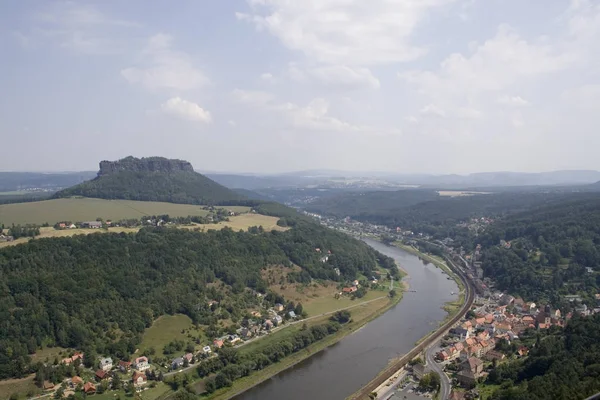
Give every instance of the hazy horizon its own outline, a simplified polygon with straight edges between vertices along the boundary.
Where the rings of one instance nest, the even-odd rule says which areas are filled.
[[[0,3],[0,48],[5,60],[0,66],[0,137],[5,151],[0,159],[0,170],[95,171],[101,159],[117,160],[128,155],[157,155],[188,160],[200,171],[251,171],[256,174],[317,169],[388,171],[410,174],[467,174],[476,171],[507,171],[600,170],[598,127],[600,123],[600,3],[590,0],[507,0],[410,0],[336,1],[238,0],[214,2],[183,1],[176,3],[132,1],[29,1]]]

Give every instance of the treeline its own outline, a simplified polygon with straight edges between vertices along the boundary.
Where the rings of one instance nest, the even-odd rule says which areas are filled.
[[[38,240],[0,250],[0,378],[21,377],[32,371],[29,356],[42,346],[59,346],[84,350],[88,354],[111,355],[117,359],[128,358],[140,341],[142,333],[159,315],[181,313],[188,315],[195,324],[205,325],[213,332],[218,331],[218,320],[230,319],[236,324],[247,317],[248,308],[259,304],[255,292],[268,293],[264,298],[265,304],[285,303],[282,297],[270,293],[260,271],[270,265],[299,265],[303,271],[289,274],[289,279],[308,282],[312,279],[353,280],[361,273],[369,276],[379,263],[395,272],[394,262],[363,243],[318,225],[298,220],[294,228],[285,232],[271,232],[254,234],[227,229],[203,233],[171,228],[144,228],[135,234],[111,233]],[[328,263],[323,263],[314,248],[330,249],[333,254]],[[221,311],[217,314],[207,305],[210,300],[218,301]],[[340,267],[340,278],[332,269]]]
[[[7,229],[4,224],[0,224],[0,234],[8,235],[16,239],[24,237],[34,237],[40,235],[40,227],[36,225],[17,225],[13,224]]]
[[[547,333],[530,332],[531,338],[535,343],[527,358],[498,365],[488,376],[488,383],[501,386],[491,395],[491,400],[574,400],[583,399],[600,392],[600,314],[584,318],[575,315],[564,329],[555,327]]]
[[[342,322],[332,321],[325,324],[316,325],[309,328],[305,326],[299,331],[287,338],[270,344],[262,349],[248,354],[241,354],[234,348],[223,348],[219,350],[219,357],[202,362],[197,368],[197,372],[200,377],[207,377],[216,373],[205,382],[205,389],[209,394],[221,388],[231,386],[235,380],[249,375],[256,371],[261,370],[272,364],[279,362],[286,357],[303,349],[335,333],[341,328],[341,324],[348,322],[349,318]],[[176,390],[173,381],[167,381]]]
[[[484,273],[495,280],[499,288],[511,291],[529,299],[548,298],[556,303],[560,294],[570,294],[579,292],[592,298],[600,285],[600,275],[597,270],[600,262],[600,194],[583,194],[575,199],[537,208],[525,213],[509,216],[493,224],[478,239],[484,246],[483,265]],[[510,249],[498,247],[501,241],[510,242]]]

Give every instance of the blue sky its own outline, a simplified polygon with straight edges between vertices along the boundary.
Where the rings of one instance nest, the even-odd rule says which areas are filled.
[[[95,170],[100,159],[157,155],[190,160],[199,171],[275,172],[321,168],[436,173],[463,173],[500,170],[539,171],[562,169],[600,169],[600,158],[596,155],[600,142],[600,1],[592,0],[303,0],[91,1],[17,1],[0,3],[0,138],[3,145],[0,170]]]

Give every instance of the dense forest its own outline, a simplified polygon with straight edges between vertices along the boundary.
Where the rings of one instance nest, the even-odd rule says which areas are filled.
[[[265,293],[268,289],[260,270],[271,265],[290,266],[294,264],[301,267],[301,271],[288,274],[290,280],[309,282],[313,279],[350,280],[362,273],[369,276],[378,263],[396,272],[393,261],[363,243],[336,232],[298,218],[288,217],[285,222],[293,228],[284,232],[263,232],[260,228],[247,232],[235,232],[229,229],[203,233],[171,228],[145,228],[134,234],[97,234],[38,240],[0,250],[0,378],[23,376],[31,371],[29,355],[42,346],[54,345],[81,349],[87,352],[125,357],[133,351],[143,332],[158,315],[184,313],[195,323],[214,328],[220,317],[238,321],[245,317],[247,308],[257,302],[257,297],[248,288]],[[216,316],[207,304],[211,300],[220,301],[229,312],[227,316]],[[333,254],[325,264],[314,248],[331,250]],[[265,300],[275,302],[282,299],[266,295]],[[334,267],[340,268],[341,277],[334,272]]]
[[[170,160],[158,157],[141,158],[128,157],[115,162],[104,161],[100,163],[100,170],[96,178],[58,192],[53,197],[58,198],[78,196],[111,199],[120,199],[144,201],[160,201],[185,204],[212,204],[231,205],[236,204],[243,205],[253,203],[243,196],[219,184],[200,174],[193,171],[191,164],[180,160]]]
[[[489,374],[487,383],[501,386],[491,397],[492,400],[581,400],[596,393],[600,392],[600,314],[584,318],[575,315],[564,329],[556,327],[547,332],[530,332],[529,336],[534,337],[535,345],[531,349],[527,358],[501,364]]]
[[[483,266],[484,274],[493,278],[499,288],[508,290],[529,299],[547,298],[556,305],[560,294],[580,293],[592,298],[600,285],[600,275],[597,270],[600,263],[600,195],[594,194],[574,195],[572,199],[536,208],[529,211],[508,216],[491,225],[477,240],[484,245]],[[501,240],[511,243],[510,249],[498,247]]]

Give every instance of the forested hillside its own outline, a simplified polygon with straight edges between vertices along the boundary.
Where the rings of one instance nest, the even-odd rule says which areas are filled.
[[[411,189],[396,191],[386,191],[359,193],[346,193],[330,197],[326,197],[316,200],[304,207],[309,211],[343,218],[349,216],[353,219],[363,222],[368,222],[393,228],[399,226],[406,230],[411,230],[434,235],[439,232],[447,233],[448,229],[452,229],[457,223],[473,217],[490,216],[497,217],[514,213],[547,204],[551,204],[571,197],[572,193],[512,192],[485,194],[468,196],[454,197],[440,196],[435,190]]]
[[[592,297],[600,285],[599,267],[600,263],[600,194],[582,194],[576,195],[570,200],[533,209],[527,212],[509,216],[493,224],[478,240],[486,248],[483,259],[484,274],[493,278],[501,289],[506,289],[528,298],[551,297],[556,301],[559,294],[583,292]],[[501,240],[512,243],[509,249],[498,246]]]
[[[564,329],[555,327],[546,334],[542,333],[533,333],[537,338],[534,346],[525,360],[510,361],[497,367],[488,377],[488,383],[502,386],[492,395],[491,400],[579,400],[600,392],[600,314],[585,318],[575,316]]]
[[[203,233],[167,228],[146,228],[135,234],[96,234],[63,238],[35,240],[27,244],[1,249],[0,257],[0,378],[23,376],[30,372],[29,357],[39,346],[56,345],[122,357],[132,353],[140,341],[142,332],[159,316],[164,314],[185,313],[196,323],[214,328],[220,318],[240,319],[258,299],[247,288],[268,294],[266,283],[261,277],[261,268],[273,265],[289,266],[296,263],[302,270],[288,274],[290,280],[308,282],[312,279],[345,280],[354,279],[360,271],[369,277],[378,260],[384,267],[393,268],[394,262],[363,243],[304,220],[288,217],[285,222],[294,227],[286,232],[234,232],[228,229]],[[222,301],[230,313],[226,316],[216,316],[207,305],[210,300]],[[314,248],[330,249],[333,254],[325,264]],[[266,301],[283,301],[276,295],[266,295]],[[340,278],[334,271],[334,267],[341,269]]]
[[[101,162],[98,176],[93,179],[56,193],[55,198],[79,196],[109,199],[119,199],[149,201],[160,201],[187,204],[214,204],[227,205],[250,203],[245,197],[221,185],[198,173],[194,172],[192,166],[187,162],[179,160],[170,160],[159,157],[141,158],[128,157],[115,162]]]

